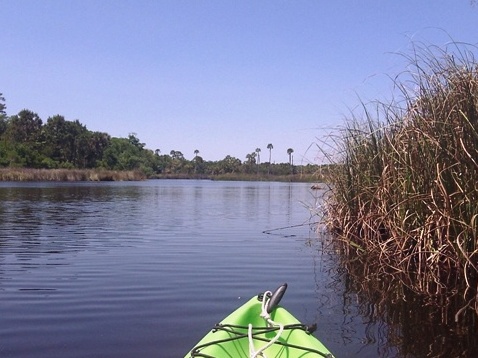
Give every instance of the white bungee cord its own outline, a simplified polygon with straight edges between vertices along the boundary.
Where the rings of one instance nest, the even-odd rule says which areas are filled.
[[[284,329],[284,325],[280,323],[275,322],[271,319],[270,315],[267,311],[267,303],[269,302],[272,292],[267,290],[264,294],[262,302],[262,308],[260,316],[266,321],[269,327],[280,327],[275,337],[268,342],[267,344],[260,348],[256,352],[254,345],[252,330],[253,326],[250,323],[248,326],[249,351],[250,358],[255,358],[260,356],[266,358],[268,358],[264,355],[264,351],[272,345],[279,339],[282,334]]]

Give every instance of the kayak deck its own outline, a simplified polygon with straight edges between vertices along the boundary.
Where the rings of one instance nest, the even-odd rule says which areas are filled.
[[[284,325],[283,331],[274,343],[268,343],[275,338],[279,330],[277,326],[270,327],[261,315],[263,311],[262,304],[258,297],[254,297],[233,312],[217,325],[187,354],[185,358],[196,357],[230,357],[238,358],[255,356],[250,351],[252,345],[255,353],[268,345],[271,345],[263,350],[263,355],[258,354],[257,357],[277,358],[284,357],[292,358],[301,357],[333,357],[329,350],[316,338],[309,332],[309,328],[298,321],[294,316],[281,306],[276,306],[270,313],[271,320]]]

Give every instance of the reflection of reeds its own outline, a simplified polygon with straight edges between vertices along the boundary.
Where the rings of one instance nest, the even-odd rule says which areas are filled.
[[[365,342],[369,345],[374,345],[380,357],[400,356],[405,357],[476,357],[478,353],[478,342],[476,338],[476,330],[478,326],[478,318],[473,311],[467,310],[461,314],[459,322],[455,320],[456,313],[466,305],[466,299],[460,295],[447,298],[435,295],[418,295],[407,287],[399,280],[389,277],[377,276],[372,265],[360,263],[360,260],[350,260],[342,255],[340,259],[340,266],[346,268],[346,273],[341,273],[339,282],[345,282],[345,297],[353,297],[354,299],[344,299],[343,311],[350,315],[344,322],[354,322],[354,315],[360,315],[365,325]],[[442,299],[447,302],[433,302]]]
[[[125,181],[144,180],[145,176],[141,172],[133,171],[120,171],[85,169],[38,169],[16,168],[0,168],[0,181]]]
[[[339,233],[346,250],[377,264],[375,269],[388,274],[398,274],[406,284],[416,292],[448,295],[456,293],[457,281],[464,281],[467,290],[476,290],[478,275],[478,252],[477,247],[478,219],[478,69],[470,47],[455,45],[458,55],[445,50],[430,48],[417,50],[410,57],[412,68],[396,85],[401,91],[403,102],[379,103],[372,110],[364,104],[365,121],[352,115],[337,143],[343,156],[331,175],[332,193],[328,203],[330,226]]]

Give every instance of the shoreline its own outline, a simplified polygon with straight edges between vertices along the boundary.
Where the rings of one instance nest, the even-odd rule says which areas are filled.
[[[316,183],[321,181],[320,175],[306,174],[276,175],[267,175],[245,174],[240,173],[234,174],[210,175],[190,174],[157,174],[148,178],[142,171],[118,171],[102,169],[45,169],[23,168],[0,168],[0,182],[12,181],[15,182],[35,182],[44,181],[63,182],[86,181],[140,181],[150,179],[180,179],[203,180],[240,181],[264,181],[287,182],[297,182]]]
[[[146,176],[141,171],[117,171],[101,169],[44,169],[22,168],[0,168],[0,181],[28,182],[51,181],[62,182],[85,181],[132,181],[145,180]]]

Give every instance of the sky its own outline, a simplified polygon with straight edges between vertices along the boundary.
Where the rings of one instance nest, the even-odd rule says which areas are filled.
[[[127,137],[132,132],[150,149],[169,155],[171,150],[181,151],[187,159],[193,159],[195,149],[204,160],[221,160],[228,154],[244,161],[249,153],[260,147],[262,162],[269,160],[268,143],[273,144],[272,163],[288,162],[287,148],[293,148],[294,164],[321,164],[324,159],[321,149],[327,138],[361,102],[388,97],[394,88],[390,78],[407,68],[402,54],[409,54],[414,43],[444,46],[452,40],[476,45],[478,41],[478,3],[467,0],[201,0],[0,0],[0,91],[5,98],[7,115],[13,115],[25,108],[37,113],[45,124],[49,117],[59,114],[70,120],[78,120],[92,131],[106,132],[114,137]]]

